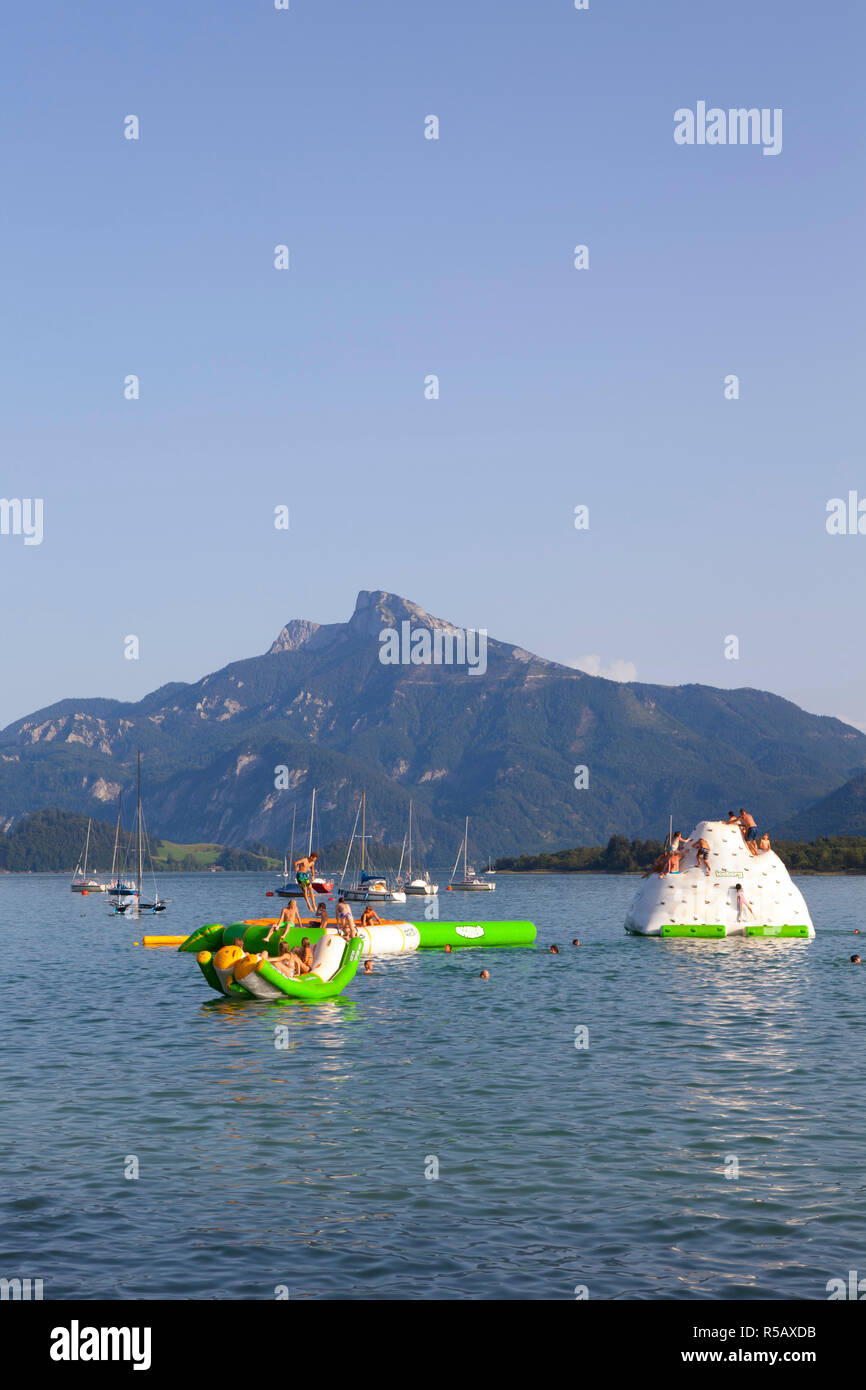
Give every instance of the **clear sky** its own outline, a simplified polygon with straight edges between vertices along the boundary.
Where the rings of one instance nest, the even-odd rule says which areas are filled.
[[[866,488],[864,441],[864,137],[862,77],[866,14],[861,0],[591,0],[588,12],[562,0],[293,0],[287,13],[268,0],[90,0],[83,6],[44,0],[6,8],[2,49],[2,332],[0,497],[44,499],[43,543],[0,534],[1,724],[68,695],[128,698],[265,650],[288,618],[346,619],[359,588],[391,589],[441,616],[553,657],[658,682],[764,687],[866,727],[866,652],[861,636],[866,536],[828,536],[826,502]],[[674,144],[674,111],[697,103],[783,109],[783,149]],[[290,531],[274,529],[274,507],[291,506]],[[575,505],[590,506],[590,530],[574,530]],[[726,374],[740,376],[740,400],[724,399]],[[140,660],[124,659],[124,637],[139,636]],[[289,245],[290,270],[274,269],[276,245]],[[140,400],[123,399],[127,375],[140,377]],[[575,245],[589,246],[589,269],[573,269]],[[439,375],[440,399],[424,399],[425,376]],[[126,116],[139,117],[140,140],[123,138]],[[740,660],[724,659],[729,634],[740,638]],[[439,140],[424,139],[426,116],[439,117]]]

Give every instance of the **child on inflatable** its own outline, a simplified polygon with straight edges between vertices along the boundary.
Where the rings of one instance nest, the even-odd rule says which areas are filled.
[[[296,902],[293,898],[289,903],[284,906],[280,916],[264,937],[264,943],[269,942],[274,933],[283,928],[302,925]],[[285,933],[281,932],[281,940]]]
[[[308,938],[304,937],[299,947],[290,948],[281,942],[280,955],[276,958],[271,960],[270,964],[276,969],[290,978],[309,973],[312,967],[313,959],[313,952],[311,944]]]
[[[338,901],[336,914],[338,929],[347,941],[359,935],[357,929],[349,903],[341,893]]]

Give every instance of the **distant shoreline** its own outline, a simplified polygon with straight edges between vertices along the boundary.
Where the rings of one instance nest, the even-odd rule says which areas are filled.
[[[496,873],[554,873],[645,874],[658,862],[663,862],[664,841],[629,839],[622,835],[612,835],[605,846],[581,846],[549,852],[502,857],[496,861]],[[866,837],[837,835],[830,837],[820,837],[808,842],[779,839],[771,841],[771,847],[790,874],[830,876],[866,876]]]
[[[539,869],[516,870],[508,869],[496,870],[496,877],[513,876],[517,877],[540,876],[574,877],[579,875],[605,877],[630,876],[644,876],[640,869],[626,869],[609,871],[597,868],[571,870]],[[859,877],[866,876],[866,865],[862,868],[843,868],[824,870],[805,868],[789,868],[790,876]]]

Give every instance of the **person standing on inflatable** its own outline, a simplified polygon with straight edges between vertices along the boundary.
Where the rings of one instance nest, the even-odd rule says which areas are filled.
[[[301,888],[306,902],[311,912],[315,913],[316,903],[312,885],[312,877],[315,870],[315,865],[318,855],[317,851],[301,858],[294,862],[297,883]]]

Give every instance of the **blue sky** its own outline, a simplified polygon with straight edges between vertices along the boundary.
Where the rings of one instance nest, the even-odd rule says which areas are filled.
[[[866,726],[866,656],[859,641],[866,536],[827,536],[826,501],[866,487],[861,409],[864,354],[863,6],[852,2],[591,0],[587,13],[567,1],[294,0],[288,13],[263,0],[118,5],[91,0],[83,12],[60,2],[15,8],[4,20],[0,133],[4,153],[0,497],[45,499],[43,544],[0,535],[2,724],[67,695],[137,698],[168,680],[189,679],[266,648],[288,618],[345,619],[360,588],[389,588],[438,614],[557,659],[631,663],[642,681],[761,687]],[[766,158],[758,147],[679,147],[672,141],[675,109],[709,105],[783,108],[783,152]],[[590,530],[574,531],[574,505],[590,505]],[[290,532],[274,530],[273,509],[291,506]],[[272,268],[276,244],[290,246],[290,271]],[[572,248],[589,245],[590,269],[573,269]],[[740,400],[723,399],[726,374],[739,374]],[[123,139],[126,115],[140,117],[141,140]],[[125,635],[140,637],[140,660],[123,659]],[[140,376],[140,400],[123,399],[127,374]],[[440,399],[423,399],[427,374],[440,376]],[[740,660],[724,660],[726,635],[740,637]],[[423,138],[428,114],[440,118],[439,141]]]

